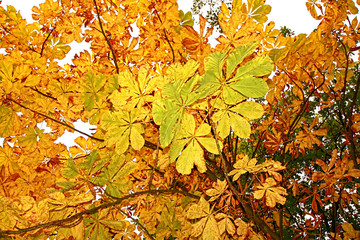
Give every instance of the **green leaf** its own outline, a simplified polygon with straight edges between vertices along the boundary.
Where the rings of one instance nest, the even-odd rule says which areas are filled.
[[[190,105],[200,98],[200,96],[198,94],[194,93],[194,88],[198,83],[199,75],[196,75],[190,79],[184,86],[181,90],[180,94],[183,101],[184,105]]]
[[[185,146],[189,141],[188,139],[180,139],[173,142],[170,148],[170,161],[171,163],[175,161],[180,155],[181,152]]]
[[[86,74],[82,80],[81,89],[82,87],[81,92],[83,93],[82,98],[84,102],[85,109],[89,111],[93,109],[95,105],[95,103],[101,100],[105,100],[105,93],[101,91],[100,91],[105,84],[106,82],[106,77],[103,75],[97,75],[97,76],[92,72],[90,72]]]
[[[85,161],[80,163],[79,165],[81,169],[85,170],[89,170],[87,171],[89,174],[92,169],[91,169],[94,164],[96,159],[97,159],[98,155],[99,154],[97,150],[94,151],[89,154],[91,155],[88,155],[85,159]]]
[[[123,178],[129,175],[134,171],[136,170],[138,166],[136,162],[128,162],[123,166],[121,168],[119,172],[118,170],[118,173],[114,176],[114,180],[115,179]]]
[[[105,166],[110,160],[111,159],[104,157],[106,158],[101,158],[97,160],[95,166],[92,167],[94,168],[92,168],[90,173],[93,174],[97,172]]]
[[[215,77],[218,79],[222,79],[223,75],[222,72],[222,68],[224,64],[226,55],[228,51],[223,51],[225,52],[216,52],[209,55],[205,60],[205,65],[204,63],[205,69],[205,71],[209,71],[214,73]]]
[[[152,114],[154,121],[157,125],[161,125],[164,119],[166,119],[168,109],[165,107],[166,101],[163,99],[162,99],[154,102],[152,106]],[[173,106],[170,108],[176,108],[174,103]]]
[[[30,128],[26,128],[24,132],[25,132],[25,136],[19,137],[18,144],[19,142],[19,146],[28,148],[29,149],[33,149],[36,147],[38,139],[38,133],[41,133],[45,131],[40,129],[36,127],[35,129],[28,127]]]
[[[274,67],[274,65],[271,60],[269,56],[260,56],[256,57],[250,61],[243,65],[238,68],[235,77],[231,80],[238,80],[243,78],[244,77],[249,75],[259,77],[267,75],[271,73]]]
[[[237,66],[238,65],[243,61],[245,57],[249,56],[250,54],[254,52],[258,45],[258,43],[256,42],[252,42],[246,45],[243,45],[237,48],[231,53],[229,55],[227,59],[227,67],[226,76],[228,79]]]
[[[180,25],[185,25],[192,26],[194,25],[194,21],[192,15],[193,14],[189,11],[184,14],[184,13],[181,9],[180,11]]]
[[[199,86],[195,91],[198,95],[199,99],[202,98],[204,98],[212,94],[221,87],[221,83],[217,78],[214,72],[210,71],[209,71],[200,77],[199,82]]]
[[[246,102],[241,103],[231,108],[230,109],[230,110],[238,113],[245,117],[252,119],[257,119],[261,117],[264,113],[264,111],[262,105],[258,103],[250,101],[246,101]]]
[[[167,71],[167,77],[171,82],[164,87],[162,91],[162,95],[165,99],[158,100],[153,103],[152,112],[153,117],[156,124],[160,125],[160,142],[162,147],[166,147],[171,143],[179,128],[181,120],[186,109],[190,105],[201,97],[193,90],[198,83],[199,78],[195,73],[199,65],[198,62],[191,60],[186,65],[174,64],[169,67]]]
[[[63,190],[64,192],[69,190],[76,186],[76,184],[72,182],[58,182],[55,184],[62,188],[62,192]]]
[[[233,105],[245,99],[245,97],[237,91],[231,88],[231,85],[227,84],[223,86],[222,93],[222,98],[226,104],[231,105]]]
[[[127,224],[123,221],[107,220],[101,220],[100,222],[106,226],[116,230],[119,231],[124,231],[127,226]]]
[[[124,155],[120,155],[114,154],[116,155],[113,155],[109,164],[106,168],[107,172],[107,178],[113,180],[121,168],[124,164],[126,160],[126,159]]]
[[[116,73],[115,75],[111,75],[108,79],[104,87],[105,90],[109,95],[114,91],[120,87],[119,82],[118,84],[118,79],[119,77]]]
[[[181,118],[183,114],[183,110],[182,112],[176,111],[172,111],[167,113],[167,117],[165,121],[160,125],[160,142],[163,147],[167,147],[171,142],[175,135],[180,125]]]
[[[106,190],[105,188],[106,193],[110,195],[118,198],[122,197],[124,193],[128,193],[128,192],[132,185],[131,186],[131,181],[130,181],[126,179],[122,179],[114,182],[108,182],[106,185]]]
[[[267,84],[263,79],[250,76],[247,76],[243,78],[243,79],[229,85],[233,88],[233,89],[248,97],[255,98],[257,98],[265,96],[268,90],[269,89]]]
[[[76,177],[79,173],[78,169],[74,162],[72,158],[69,158],[66,163],[63,169],[62,170],[62,175],[66,178],[72,178]]]

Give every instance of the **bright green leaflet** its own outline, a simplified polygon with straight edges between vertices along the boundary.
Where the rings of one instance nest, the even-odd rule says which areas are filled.
[[[205,74],[200,77],[199,86],[196,90],[201,99],[208,96],[220,89],[222,98],[226,104],[233,105],[245,99],[245,97],[249,97],[256,98],[265,96],[268,90],[267,84],[260,77],[270,74],[273,69],[273,63],[269,57],[261,55],[256,57],[242,65],[243,60],[254,52],[258,44],[255,42],[250,42],[252,43],[238,47],[227,56],[227,51],[214,53],[208,56],[205,62]],[[226,76],[224,76],[223,69],[226,61]]]
[[[101,101],[105,101],[105,97],[106,95],[101,90],[104,86],[106,82],[106,77],[103,75],[95,75],[94,73],[90,72],[85,75],[86,76],[82,79],[81,90],[82,94],[82,98],[84,101],[84,105],[86,110],[90,111],[94,108],[96,103]]]
[[[199,95],[193,91],[198,82],[199,77],[195,72],[198,67],[198,62],[190,61],[184,66],[175,63],[168,71],[169,75],[167,77],[173,81],[166,85],[162,91],[163,99],[154,102],[152,112],[153,118],[156,124],[160,125],[160,142],[163,147],[166,147],[170,144],[179,128],[183,114],[184,115],[186,108],[195,102],[199,99]]]

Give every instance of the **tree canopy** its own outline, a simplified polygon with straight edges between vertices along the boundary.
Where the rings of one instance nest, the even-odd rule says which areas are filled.
[[[204,16],[199,15],[199,31],[195,30],[192,13],[180,11],[175,0],[62,0],[48,0],[32,9],[34,22],[28,23],[13,6],[0,7],[0,137],[4,140],[0,150],[0,239],[13,239],[147,239],[356,239],[360,239],[359,177],[360,151],[360,68],[357,54],[360,47],[360,26],[356,16],[360,0],[310,0],[305,4],[311,15],[321,22],[312,34],[294,35],[288,28],[276,29],[274,22],[268,22],[267,15],[272,9],[264,0],[234,1],[228,4],[222,3],[217,18],[221,31],[215,47],[210,47],[209,38],[214,33]],[[90,43],[90,49],[77,53],[69,64],[62,65],[58,62],[67,56],[73,41]],[[82,133],[74,146],[66,146],[56,141],[66,131]],[[73,126],[79,120],[93,124],[92,134],[82,132]],[[45,123],[49,130],[40,127]]]

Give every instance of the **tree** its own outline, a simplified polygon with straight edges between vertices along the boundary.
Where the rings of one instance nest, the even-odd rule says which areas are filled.
[[[218,19],[222,32],[214,49],[208,41],[213,29],[206,29],[206,19],[200,15],[200,32],[194,31],[191,13],[180,13],[175,0],[143,1],[94,1],[75,0],[59,1],[47,0],[33,9],[34,23],[28,24],[13,7],[0,8],[0,46],[5,52],[0,55],[0,86],[1,90],[0,135],[5,140],[0,150],[1,209],[0,216],[0,236],[5,239],[139,239],[143,236],[147,239],[297,239],[319,238],[359,239],[359,141],[360,121],[359,94],[360,80],[359,67],[353,55],[359,48],[358,20],[353,15],[359,11],[354,1],[309,1],[306,6],[314,18],[321,20],[317,30],[308,35],[283,34],[266,20],[271,7],[263,1],[233,2],[231,8],[222,3]],[[69,148],[55,141],[66,131],[78,131],[72,124],[79,119],[94,125],[94,134],[86,134],[76,139],[76,145]],[[73,41],[91,43],[91,51],[81,51],[70,63],[60,67],[57,61],[65,57]],[[52,129],[48,133],[36,125],[44,122]]]

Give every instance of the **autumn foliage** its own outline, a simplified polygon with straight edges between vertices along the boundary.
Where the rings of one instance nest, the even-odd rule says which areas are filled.
[[[320,23],[310,35],[282,34],[266,16],[272,9],[264,0],[234,1],[230,9],[223,3],[218,19],[222,33],[216,39],[216,48],[209,45],[214,30],[207,27],[207,20],[200,15],[198,32],[191,14],[180,11],[175,0],[67,0],[61,1],[48,0],[32,8],[34,22],[28,24],[12,6],[0,7],[0,137],[4,140],[0,149],[0,238],[5,239],[158,239],[360,239],[359,177],[360,151],[360,68],[356,54],[360,47],[360,26],[356,16],[360,1],[344,0],[309,0],[306,5],[311,15]],[[73,41],[90,43],[90,49],[76,54],[69,64],[59,64],[67,55]],[[74,146],[66,146],[56,141],[66,131],[82,133]],[[93,124],[92,134],[83,133],[72,124],[79,120]],[[45,131],[44,124],[52,130]]]

